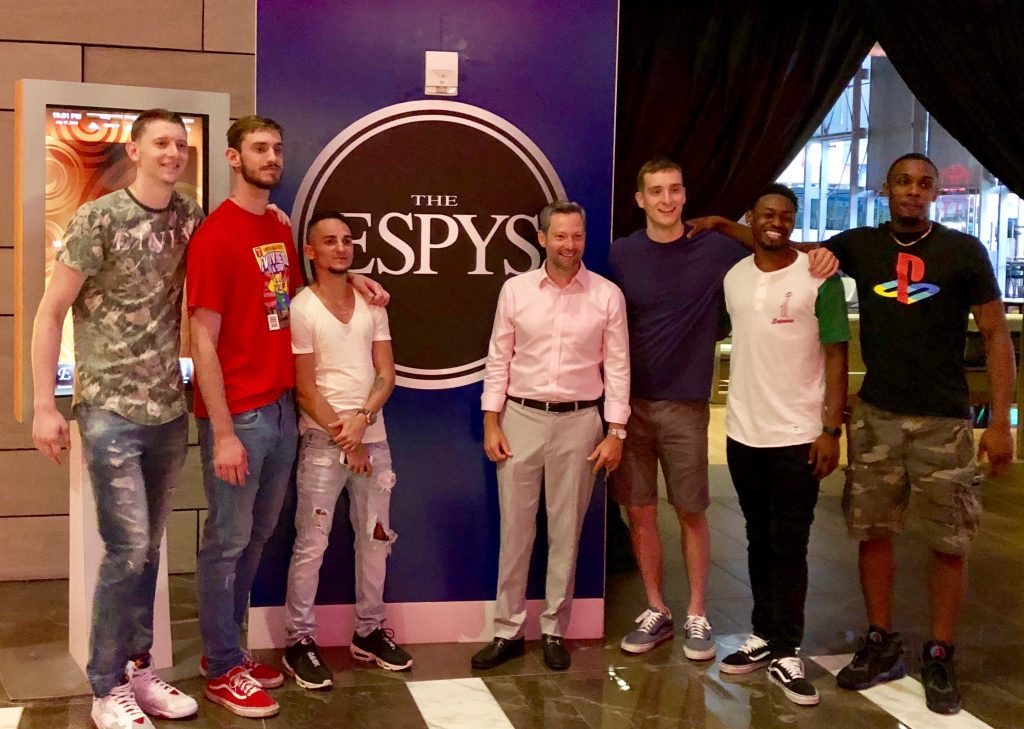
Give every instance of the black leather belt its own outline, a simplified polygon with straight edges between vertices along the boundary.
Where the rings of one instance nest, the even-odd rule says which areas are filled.
[[[601,400],[578,401],[566,402],[548,402],[510,396],[506,399],[529,408],[555,413],[573,412],[579,410],[597,406]]]

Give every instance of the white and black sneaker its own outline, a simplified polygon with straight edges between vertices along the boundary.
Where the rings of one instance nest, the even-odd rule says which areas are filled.
[[[820,698],[817,690],[812,683],[805,678],[804,667],[801,659],[795,656],[786,656],[784,657],[771,659],[768,669],[769,681],[781,688],[788,699],[794,703],[805,706],[812,706],[819,704]]]
[[[283,663],[286,672],[293,677],[298,685],[304,688],[314,690],[327,688],[333,686],[333,671],[320,654],[317,645],[311,637],[306,637],[296,643],[285,648]]]
[[[411,667],[413,660],[409,654],[393,641],[393,630],[378,627],[366,636],[353,635],[350,650],[351,654],[357,659],[365,661],[374,661],[379,666],[387,670],[400,671]]]
[[[767,666],[770,659],[770,653],[768,643],[761,637],[751,634],[738,650],[725,657],[720,664],[720,672],[728,674],[746,674]]]

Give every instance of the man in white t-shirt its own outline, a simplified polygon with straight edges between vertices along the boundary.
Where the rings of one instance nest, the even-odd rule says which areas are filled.
[[[346,274],[354,259],[351,229],[340,213],[317,212],[308,225],[304,253],[313,265],[315,282],[293,298],[291,312],[292,351],[295,355],[297,400],[300,407],[300,444],[297,481],[296,539],[289,568],[285,615],[287,646],[284,657],[285,670],[304,688],[317,689],[332,686],[332,671],[319,653],[314,637],[317,626],[314,609],[320,569],[330,534],[335,507],[343,488],[349,488],[350,516],[355,535],[355,630],[351,645],[352,655],[392,671],[410,667],[413,659],[392,640],[392,631],[384,628],[385,610],[383,599],[387,557],[397,536],[389,527],[389,506],[395,478],[381,410],[395,386],[395,371],[387,313],[382,307],[369,305],[350,285]]]
[[[846,395],[848,322],[843,288],[838,276],[823,280],[810,275],[807,255],[789,246],[797,205],[796,196],[783,185],[772,185],[759,195],[747,217],[755,243],[754,254],[738,262],[724,277],[725,299],[734,330],[726,418],[728,465],[746,522],[748,562],[753,599],[752,634],[738,650],[722,660],[721,672],[744,675],[767,665],[769,678],[792,701],[803,706],[818,704],[818,691],[806,678],[798,650],[803,636],[807,575],[807,546],[821,479],[834,470],[838,462],[840,428]]]

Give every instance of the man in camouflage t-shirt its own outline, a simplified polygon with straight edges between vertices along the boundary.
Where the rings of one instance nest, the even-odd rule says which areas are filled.
[[[74,411],[81,429],[84,455],[95,493],[98,526],[105,548],[94,595],[88,676],[94,696],[91,718],[98,729],[132,726],[153,729],[147,715],[178,719],[197,713],[197,702],[162,681],[152,670],[153,606],[162,539],[173,491],[187,451],[187,416],[178,361],[186,245],[204,216],[196,202],[173,191],[188,162],[187,132],[181,116],[164,110],[142,112],[134,124],[126,150],[138,169],[132,185],[82,206],[69,223],[50,283],[36,313],[32,347],[34,390],[33,441],[42,453],[59,464],[61,448],[68,447],[68,424],[56,407],[53,390],[63,322],[69,307],[73,313],[76,366]]]

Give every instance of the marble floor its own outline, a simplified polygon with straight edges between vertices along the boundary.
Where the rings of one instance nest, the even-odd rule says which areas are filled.
[[[760,673],[737,679],[719,674],[716,661],[698,664],[684,658],[681,641],[670,641],[644,656],[629,656],[618,650],[618,641],[644,606],[643,589],[636,571],[608,576],[605,641],[572,642],[573,667],[559,674],[544,667],[538,645],[529,644],[526,655],[489,672],[472,672],[468,663],[478,644],[407,645],[416,662],[411,672],[391,673],[357,664],[344,649],[324,649],[335,672],[335,688],[325,692],[305,692],[290,682],[273,693],[283,706],[279,716],[264,723],[277,727],[519,729],[646,729],[791,727],[841,729],[927,729],[947,727],[1018,729],[1024,726],[1024,505],[1019,494],[1024,482],[1024,463],[1016,463],[1009,475],[984,482],[985,519],[974,553],[958,652],[965,711],[954,717],[939,717],[924,710],[916,657],[927,630],[927,600],[923,575],[925,550],[913,523],[900,542],[896,624],[909,647],[912,677],[859,695],[838,689],[829,673],[843,664],[865,626],[856,574],[855,547],[845,535],[840,508],[841,477],[833,475],[823,485],[810,547],[810,582],[804,650],[809,676],[823,695],[819,707],[795,707]],[[19,650],[26,656],[23,675],[0,677],[0,729],[47,729],[89,726],[89,696],[81,695],[25,702],[11,702],[6,682],[31,678],[52,642],[67,634],[65,581],[0,584],[0,650]],[[712,551],[708,611],[717,636],[719,659],[742,641],[750,610],[742,519],[719,448],[712,446]],[[202,695],[194,591],[190,576],[174,576],[171,587],[176,666],[168,677],[194,696]],[[661,513],[669,603],[676,614],[685,612],[687,593],[676,524],[666,508]],[[254,727],[258,721],[239,718],[201,699],[200,713],[187,727]],[[260,657],[279,666],[280,653],[266,650]],[[170,729],[172,722],[156,722],[161,729]]]

